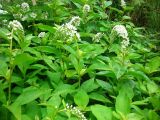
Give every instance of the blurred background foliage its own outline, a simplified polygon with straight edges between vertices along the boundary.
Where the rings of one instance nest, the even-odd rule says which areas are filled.
[[[127,6],[129,6],[129,13],[132,17],[132,19],[135,24],[136,25],[141,27],[143,26],[155,31],[160,31],[160,0],[126,0]],[[43,5],[44,1],[45,3],[49,2],[53,3],[49,6],[53,8],[52,10],[55,11],[54,14],[62,14],[62,19],[65,17],[64,12],[60,12],[65,10],[60,7],[64,5],[61,3],[68,3],[68,4],[71,8],[73,2],[72,1],[76,2],[83,3],[87,2],[87,0],[53,0],[55,1],[49,0],[28,0],[29,3],[35,5],[33,4],[39,3],[43,3],[42,4],[44,8],[43,10],[50,9]],[[24,2],[24,0],[0,0],[1,5],[2,4],[6,4],[7,2],[7,5],[11,4],[15,4],[19,2]],[[112,0],[114,6],[121,8],[120,4],[120,0]],[[114,12],[112,12],[112,19],[115,19],[113,18],[118,16],[114,16]],[[89,0],[89,2],[94,2],[97,0]],[[59,7],[55,7],[53,6],[57,6],[58,3]],[[62,20],[55,20],[60,22]],[[102,0],[100,1],[104,1],[106,0]],[[49,15],[52,16],[52,14]],[[42,12],[44,11],[39,11]],[[39,5],[41,4],[37,4]],[[64,2],[61,2],[62,1]],[[128,13],[128,10],[127,11]]]
[[[159,25],[160,21],[160,0],[134,0],[130,1],[131,5],[133,5],[134,9],[134,10],[131,15],[132,15],[133,20],[136,24],[141,26],[145,26],[153,30],[155,30],[160,31],[160,23]]]

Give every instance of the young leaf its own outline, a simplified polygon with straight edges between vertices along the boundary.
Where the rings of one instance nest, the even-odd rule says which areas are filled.
[[[74,97],[74,100],[76,104],[80,107],[85,108],[89,102],[89,97],[85,91],[81,89],[81,91],[80,89]]]
[[[89,98],[94,100],[106,103],[111,103],[111,101],[104,96],[99,93],[95,92],[91,92],[93,93],[89,94]]]
[[[158,92],[159,87],[158,86],[157,84],[156,84],[152,81],[148,82],[147,83],[147,87],[149,94],[152,94]]]
[[[0,94],[1,98],[0,96],[0,102],[4,103],[5,105],[6,101],[6,96],[1,83],[0,84]]]
[[[29,87],[25,89],[23,93],[22,91],[22,94],[17,98],[13,104],[18,105],[16,106],[20,105],[18,106],[26,104],[36,99],[41,96],[41,95],[47,93],[45,92],[49,90],[47,90],[39,89],[35,87]]]
[[[160,67],[160,57],[155,57],[151,59],[150,59],[149,63],[146,64],[145,68],[148,74],[149,72],[149,74],[157,71],[158,71]]]
[[[0,60],[0,76],[6,77],[6,74],[8,70],[8,66],[7,65],[4,61]]]
[[[17,120],[21,120],[21,106],[14,104],[9,105],[11,106],[7,106],[8,110],[14,115]]]
[[[82,83],[81,88],[87,92],[90,92],[98,88],[99,86],[95,81],[94,79],[89,79],[91,80],[86,80],[86,81]]]
[[[17,64],[19,68],[23,74],[24,76],[26,73],[26,72],[32,62],[33,63],[35,60],[35,58],[34,58],[30,55],[27,53],[24,53],[20,54],[15,57],[14,63],[16,66]]]
[[[92,107],[91,105],[91,110],[94,115],[97,119],[98,120],[112,120],[112,112],[111,108],[105,107],[107,106],[97,105],[93,105]]]
[[[36,26],[41,30],[46,31],[50,31],[48,32],[53,33],[57,30],[55,28],[50,26],[41,24],[36,24],[38,25],[34,25]]]
[[[124,91],[124,89],[122,89],[119,91],[119,95],[116,97],[116,101],[115,108],[116,106],[116,111],[122,113],[123,115],[127,115],[130,111],[130,100],[126,93],[128,91]]]

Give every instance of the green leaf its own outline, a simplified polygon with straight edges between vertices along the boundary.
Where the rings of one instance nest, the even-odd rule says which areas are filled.
[[[6,77],[6,74],[8,70],[8,66],[5,61],[0,60],[0,76]]]
[[[150,79],[144,72],[140,71],[133,70],[129,70],[128,73],[128,75],[130,75],[134,77],[139,80],[151,81],[150,80]]]
[[[46,74],[49,78],[51,82],[51,83],[55,83],[57,86],[59,82],[60,84],[61,77],[61,73],[60,72],[56,72],[46,71]]]
[[[22,120],[33,120],[27,115],[23,114],[22,116]]]
[[[112,1],[105,1],[104,4],[105,4],[105,8],[106,8],[112,5]]]
[[[145,68],[147,72],[148,74],[149,72],[149,74],[160,70],[159,67],[160,69],[160,57],[156,56],[158,57],[155,57],[151,59],[150,59],[149,63],[146,64]]]
[[[55,71],[58,71],[58,69],[56,65],[54,64],[52,60],[53,60],[53,58],[46,55],[44,55],[43,58],[44,62],[51,68]]]
[[[88,69],[88,71],[93,70],[110,70],[108,65],[106,65],[102,60],[101,62],[100,60],[96,62],[91,65]]]
[[[71,54],[69,57],[73,65],[77,72],[78,73],[80,73],[81,67],[80,69],[80,65],[77,59],[74,55]]]
[[[38,46],[34,47],[36,50],[44,53],[48,53],[57,55],[60,54],[58,50],[56,48],[49,46]]]
[[[147,97],[146,99],[138,101],[136,101],[132,102],[132,105],[147,105],[149,100],[148,99]]]
[[[149,101],[151,102],[153,107],[155,108],[153,109],[158,109],[156,110],[160,109],[160,101],[159,103],[160,99],[160,94],[157,95],[156,93],[155,95],[150,97]]]
[[[96,84],[94,79],[89,79],[91,80],[88,80],[82,83],[81,88],[82,89],[86,91],[86,92],[90,92],[98,88],[99,86],[97,83]]]
[[[20,45],[23,50],[25,50],[31,43],[31,39],[35,37],[31,35],[33,34],[29,34],[26,36],[25,37],[23,41],[21,41]]]
[[[0,94],[1,98],[0,96],[0,103],[1,101],[4,105],[6,102],[6,96],[1,83],[0,84]]]
[[[73,85],[65,84],[59,84],[55,90],[54,93],[58,95],[64,95],[64,96],[70,93],[75,92],[75,89]]]
[[[147,83],[147,87],[149,94],[152,94],[158,92],[159,88],[157,84],[156,84],[152,81],[148,82]]]
[[[111,103],[111,101],[102,95],[96,92],[91,92],[93,93],[89,94],[89,98],[94,100],[106,103]]]
[[[49,105],[50,107],[50,105],[56,108],[58,108],[59,107],[61,103],[61,99],[59,95],[54,95],[56,94],[52,95],[52,97],[47,101],[47,105]]]
[[[65,50],[66,50],[76,57],[77,56],[75,51],[72,47],[65,45],[63,46]]]
[[[53,27],[47,25],[39,24],[34,25],[39,28],[41,30],[45,31],[49,31],[51,33],[55,33],[56,29]]]
[[[8,38],[7,34],[11,33],[7,30],[8,29],[0,28],[0,38],[2,38],[8,40]]]
[[[21,106],[14,104],[9,105],[11,106],[6,106],[10,112],[14,115],[17,120],[21,120]]]
[[[51,115],[51,118],[53,118],[57,111],[56,109],[58,109],[61,103],[61,99],[59,95],[53,95],[47,102],[46,107],[47,105],[47,113],[50,117]]]
[[[92,107],[91,105],[91,110],[94,115],[97,119],[98,120],[112,120],[112,112],[111,108],[105,107],[107,106],[97,105],[93,105]]]
[[[116,98],[116,104],[115,105],[116,111],[122,113],[123,115],[127,115],[130,111],[130,100],[127,94],[125,93],[128,91],[125,90],[124,92],[124,89],[121,89],[119,92],[119,94]]]
[[[143,120],[144,118],[144,117],[138,114],[134,113],[131,113],[127,115],[127,120]]]
[[[124,75],[126,71],[126,67],[119,64],[113,61],[110,61],[109,64],[111,71],[113,71],[116,76],[117,80],[118,79],[123,75]]]
[[[33,120],[33,118],[34,120],[36,115],[40,116],[41,114],[41,107],[37,101],[33,101],[25,105],[25,107],[23,107],[24,111],[24,113],[23,114],[25,113],[25,117],[29,117],[29,118]],[[22,114],[22,119],[23,117],[23,116]],[[28,116],[26,116],[26,115],[27,115]]]
[[[14,63],[16,66],[17,64],[19,68],[23,74],[24,75],[25,75],[28,68],[29,68],[30,64],[34,62],[36,59],[32,57],[32,56],[27,53],[24,53],[20,54],[15,57]]]
[[[148,114],[148,120],[160,120],[160,116],[155,112],[156,111],[150,110]]]
[[[107,91],[112,93],[113,89],[111,85],[107,82],[100,80],[96,79],[98,80],[96,80],[99,85],[105,90],[107,90]]]
[[[18,95],[18,97],[13,104],[17,105],[18,106],[26,104],[36,99],[41,96],[41,95],[46,93],[48,90],[40,89],[39,89],[35,87],[29,87],[25,89],[24,90],[21,94],[19,97]]]
[[[75,93],[74,99],[74,102],[80,107],[84,108],[88,105],[89,101],[89,97],[85,91],[81,89],[81,90],[78,91],[76,95]]]

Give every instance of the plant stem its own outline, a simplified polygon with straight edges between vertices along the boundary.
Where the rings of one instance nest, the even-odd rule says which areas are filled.
[[[78,84],[80,88],[81,80],[80,67],[79,67],[77,73],[78,71]],[[80,49],[79,48],[78,42],[76,38],[76,43],[77,51],[78,53]],[[80,58],[79,53],[77,58],[78,62],[79,66],[81,64],[79,64],[80,62]]]
[[[13,29],[11,32],[10,47],[10,56],[9,69],[10,67],[8,81],[9,85],[8,92],[8,106],[10,104],[11,100],[11,79],[13,70],[12,61],[12,51],[13,41],[12,36],[13,38]]]

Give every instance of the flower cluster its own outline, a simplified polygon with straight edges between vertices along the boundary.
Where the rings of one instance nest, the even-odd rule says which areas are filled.
[[[28,3],[24,2],[21,4],[21,9],[26,12],[29,11],[30,8]]]
[[[72,17],[71,21],[67,23],[63,24],[62,25],[58,27],[58,32],[61,37],[65,39],[71,40],[71,41],[75,38],[79,40],[80,40],[80,36],[78,32],[77,33],[77,28],[74,26],[78,26],[80,23],[80,19],[77,15],[76,17]]]
[[[114,31],[120,36],[125,39],[128,38],[128,33],[125,27],[126,26],[121,25],[117,25],[113,27],[113,31]]]
[[[38,36],[39,38],[43,38],[45,36],[45,32],[40,32]]]
[[[78,109],[77,108],[72,106],[73,105],[66,104],[66,106],[65,110],[72,112],[70,113],[74,115],[75,115],[82,120],[87,120],[83,113]]]
[[[122,40],[121,45],[122,50],[124,50],[128,47],[129,43],[128,33],[125,27],[126,26],[120,25],[116,25],[115,27],[114,25],[113,31],[115,31],[119,36],[123,38],[123,42]]]
[[[69,23],[72,25],[77,26],[81,25],[80,24],[80,17],[79,16],[76,16],[72,17],[72,18]]]
[[[23,27],[19,21],[15,20],[11,21],[10,20],[8,27],[16,31],[16,30],[20,30],[23,31]]]
[[[126,6],[126,2],[123,0],[121,0],[121,6],[124,7]]]
[[[99,32],[99,33],[96,34],[92,39],[92,41],[97,42],[101,41],[100,40],[103,36],[103,34]]]
[[[122,51],[126,49],[129,45],[129,39],[127,38],[128,39],[123,39],[123,41],[121,43],[121,49]]]
[[[37,16],[37,14],[33,12],[30,14],[31,19],[32,18],[36,18]]]
[[[87,4],[86,3],[83,7],[83,13],[88,13],[90,10],[90,6]]]
[[[1,10],[0,8],[0,14],[8,14],[8,12],[4,10]]]

